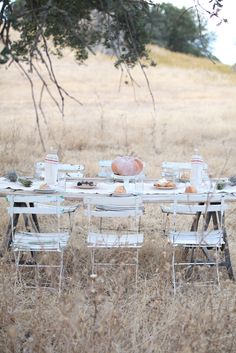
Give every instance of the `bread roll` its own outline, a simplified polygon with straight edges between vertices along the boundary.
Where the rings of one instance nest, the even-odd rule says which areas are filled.
[[[44,190],[50,189],[50,186],[48,184],[44,183],[45,184],[41,184],[39,188],[39,189]]]
[[[158,187],[156,188],[160,187],[175,188],[176,186],[176,184],[174,182],[165,180],[166,179],[160,179],[158,182],[154,183],[154,187]]]
[[[122,194],[126,193],[126,190],[124,186],[122,184],[121,186],[117,186],[114,191],[115,194]]]
[[[195,186],[189,185],[190,186],[186,186],[185,191],[185,193],[197,193],[197,190]]]

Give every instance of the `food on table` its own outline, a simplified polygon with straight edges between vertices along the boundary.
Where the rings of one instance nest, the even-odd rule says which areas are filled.
[[[112,168],[113,173],[118,175],[125,176],[132,176],[140,174],[143,169],[143,162],[138,158],[130,156],[119,156],[113,160],[111,168]]]
[[[162,179],[161,179],[155,183],[154,182],[154,187],[158,188],[162,187],[161,188],[163,187],[164,189],[165,187],[168,188],[175,188],[176,186],[176,185],[173,181],[169,181],[164,178]]]
[[[39,188],[41,190],[46,190],[50,189],[50,186],[46,183],[42,184],[41,184]]]
[[[192,185],[188,185],[187,187],[186,185],[185,192],[186,193],[197,193],[197,191],[196,187]]]
[[[232,186],[236,185],[236,176],[233,176],[229,178],[229,181]]]
[[[95,186],[94,182],[92,181],[80,181],[82,182],[78,182],[77,185],[78,186]]]
[[[218,181],[216,184],[216,188],[217,190],[221,190],[225,187],[225,183],[221,181]]]
[[[18,178],[18,182],[20,183],[25,187],[30,187],[32,185],[32,181],[28,179],[24,178]]]
[[[122,184],[121,186],[117,186],[114,191],[115,194],[125,194],[126,192],[126,190],[124,186]]]
[[[13,170],[8,172],[7,171],[6,178],[8,179],[12,182],[16,182],[18,177],[16,172]]]

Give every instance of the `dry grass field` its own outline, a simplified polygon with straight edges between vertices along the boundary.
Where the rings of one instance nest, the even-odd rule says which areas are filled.
[[[86,221],[81,207],[76,216],[71,241],[65,255],[65,288],[60,298],[49,291],[14,291],[14,265],[10,251],[0,259],[0,352],[5,353],[114,353],[198,353],[235,352],[236,342],[236,286],[222,270],[221,277],[221,288],[196,288],[191,286],[173,296],[171,277],[171,248],[161,234],[161,215],[157,206],[147,205],[142,224],[146,242],[140,252],[139,282],[138,291],[134,290],[132,273],[119,269],[99,276],[95,281],[90,278],[90,254],[85,244],[86,232]],[[120,154],[137,155],[145,162],[147,177],[160,177],[160,165],[163,160],[189,161],[194,148],[198,147],[209,167],[210,174],[215,177],[236,175],[236,169],[236,75],[229,67],[219,64],[213,64],[206,59],[198,59],[152,47],[152,55],[158,66],[145,68],[155,102],[155,110],[142,70],[138,67],[130,71],[134,84],[126,71],[122,72],[113,67],[113,59],[102,54],[92,57],[83,65],[77,65],[69,52],[65,52],[65,59],[53,60],[59,83],[83,104],[65,98],[65,114],[63,118],[51,99],[45,94],[43,105],[47,121],[40,117],[40,123],[47,149],[51,146],[58,149],[61,162],[82,163],[86,166],[86,176],[94,176],[98,171],[98,159],[112,159]],[[0,67],[0,158],[1,175],[13,168],[22,174],[32,175],[35,161],[44,159],[44,154],[39,140],[29,84],[14,65],[9,68]],[[225,215],[233,261],[236,265],[236,226],[235,205]],[[5,199],[0,202],[0,234],[3,239],[8,222]],[[40,86],[35,82],[38,100]]]

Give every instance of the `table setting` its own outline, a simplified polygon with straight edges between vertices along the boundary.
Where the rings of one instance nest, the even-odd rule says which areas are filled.
[[[18,175],[15,170],[11,170],[4,176],[0,177],[0,190],[4,196],[9,192],[20,192],[49,194],[52,193],[61,193],[65,195],[72,195],[76,198],[81,199],[85,195],[95,194],[120,196],[141,195],[150,195],[154,197],[160,195],[167,196],[179,194],[192,193],[202,194],[207,193],[223,193],[232,195],[232,197],[236,197],[236,177],[210,179],[207,172],[208,166],[203,161],[197,150],[192,157],[191,163],[163,162],[160,177],[152,179],[148,178],[144,173],[144,167],[145,163],[140,159],[132,156],[119,156],[111,162],[112,177],[108,178],[82,176],[80,171],[76,178],[76,174],[63,170],[66,165],[66,169],[73,170],[73,165],[61,164],[59,169],[59,161],[57,156],[51,155],[47,155],[44,162],[36,162],[37,169],[34,177],[24,176]],[[38,168],[45,168],[45,172],[39,176]]]

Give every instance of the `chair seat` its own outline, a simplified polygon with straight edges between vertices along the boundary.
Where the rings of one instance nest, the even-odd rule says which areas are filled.
[[[134,217],[134,216],[138,217],[142,215],[143,213],[143,209],[141,209],[141,208],[136,211],[135,209],[124,208],[120,209],[118,207],[116,208],[110,208],[108,209],[100,208],[101,209],[97,208],[96,210],[90,212],[91,216],[100,218],[101,217],[123,217],[125,218],[130,217]],[[88,213],[86,210],[85,213],[86,217],[88,214]]]
[[[68,213],[72,213],[76,211],[76,210],[79,206],[80,205],[76,205],[74,206],[59,206],[59,212],[62,213],[66,214]],[[46,209],[44,208],[49,208],[50,210],[54,208],[54,209],[58,206],[54,205],[51,205],[39,203],[36,204],[38,205],[34,205],[40,208]]]
[[[224,245],[223,232],[220,230],[214,230],[212,231],[204,232],[200,233],[194,232],[179,232],[171,231],[169,235],[169,239],[171,243],[175,246],[189,246],[210,247],[220,247],[223,243]]]
[[[120,235],[110,234],[103,234],[99,233],[89,232],[88,234],[87,241],[88,247],[101,247],[99,248],[108,247],[141,247],[143,243],[143,234],[141,233],[124,234]]]
[[[14,239],[12,243],[12,248],[16,251],[43,251],[47,250],[52,251],[58,251],[63,250],[66,246],[68,242],[69,238],[69,233],[66,232],[62,233],[42,233],[24,232],[20,232],[15,234]]]
[[[178,214],[188,215],[192,215],[196,214],[195,210],[194,210],[190,207],[186,205],[183,205],[182,209],[178,209]],[[168,206],[160,205],[162,213],[171,214],[175,213],[174,212],[174,205]]]

